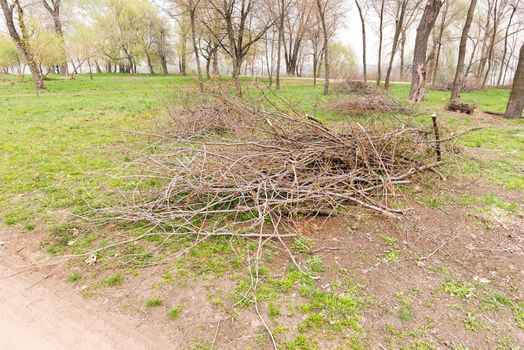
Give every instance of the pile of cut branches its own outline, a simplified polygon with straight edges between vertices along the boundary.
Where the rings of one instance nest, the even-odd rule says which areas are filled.
[[[337,99],[328,103],[327,106],[330,110],[341,113],[354,113],[358,114],[375,113],[399,113],[407,111],[406,107],[401,104],[398,100],[386,93],[378,93],[376,94],[354,96],[347,98]]]
[[[169,109],[169,113],[171,118],[171,123],[167,126],[170,138],[183,140],[198,139],[220,135],[234,135],[238,138],[252,133],[258,120],[252,116],[251,111],[234,106],[226,100],[220,100],[215,98],[211,95],[200,95],[196,90],[195,93],[181,98],[179,102],[181,106]]]
[[[375,88],[369,85],[362,81],[349,80],[345,80],[345,81],[335,84],[334,89],[335,92],[341,94],[346,94],[367,95],[375,95],[379,92]]]
[[[150,151],[138,160],[143,177],[161,179],[166,186],[140,194],[133,193],[134,204],[112,210],[113,219],[135,222],[146,222],[155,227],[165,229],[176,234],[219,235],[235,235],[281,237],[288,232],[298,218],[331,215],[355,205],[364,207],[388,216],[398,217],[407,210],[395,207],[398,185],[407,183],[418,173],[435,167],[433,132],[402,124],[395,128],[378,125],[365,127],[357,123],[345,126],[336,131],[329,129],[311,117],[303,116],[298,113],[285,113],[274,108],[270,110],[251,105],[223,93],[209,97],[208,105],[197,108],[198,116],[211,119],[193,124],[197,126],[181,140],[179,130],[167,131],[163,142],[155,143],[155,152]],[[249,116],[249,127],[244,128],[241,136],[236,132],[218,135],[205,139],[195,139],[192,133],[202,135],[200,128],[207,129],[213,120],[222,120],[228,116]],[[192,109],[180,115],[195,115]],[[176,134],[176,138],[168,139],[171,134]]]
[[[480,87],[479,83],[474,80],[469,79],[465,81],[461,87],[460,91],[463,92],[477,91],[481,90],[481,85]],[[443,81],[436,83],[433,88],[436,90],[441,91],[452,91],[453,85],[453,81]]]
[[[454,112],[464,113],[469,115],[473,114],[476,108],[476,105],[472,104],[468,104],[463,102],[457,101],[452,101],[447,105],[446,110]]]

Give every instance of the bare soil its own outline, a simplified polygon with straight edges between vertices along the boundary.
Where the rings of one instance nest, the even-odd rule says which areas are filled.
[[[103,303],[87,301],[55,276],[49,276],[49,268],[40,268],[31,265],[38,259],[34,249],[39,237],[34,236],[30,238],[0,229],[0,239],[3,243],[0,249],[0,349],[18,350],[37,349],[43,350],[76,349],[176,349],[176,339],[171,339],[161,326],[147,324],[120,314],[105,309]]]

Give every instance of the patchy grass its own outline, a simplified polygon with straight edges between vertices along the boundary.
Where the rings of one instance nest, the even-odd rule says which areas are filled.
[[[64,208],[79,214],[112,202],[118,190],[134,188],[133,180],[103,180],[93,173],[130,161],[133,157],[129,149],[142,146],[144,141],[118,130],[146,131],[160,123],[164,112],[164,101],[175,103],[174,97],[181,90],[191,87],[192,79],[182,77],[95,75],[94,81],[79,75],[75,81],[58,78],[48,82],[48,90],[39,98],[34,97],[30,82],[1,86],[0,101],[3,121],[0,128],[0,173],[0,220],[9,225],[18,225],[28,231],[46,223],[50,232],[42,244],[49,254],[82,253],[110,242],[115,236],[94,228],[57,220],[56,213]],[[364,349],[373,334],[364,329],[367,308],[379,303],[371,290],[361,291],[367,282],[352,283],[343,265],[333,263],[330,251],[322,251],[325,242],[300,235],[288,245],[299,259],[307,275],[294,268],[276,270],[272,267],[282,264],[287,252],[272,247],[265,250],[260,271],[257,299],[283,349],[317,349],[335,347],[347,349]],[[167,239],[152,237],[136,244],[100,252],[97,263],[101,270],[117,267],[120,272],[98,281],[104,274],[72,272],[65,280],[71,282],[96,280],[85,293],[92,293],[94,288],[121,286],[142,268],[156,264],[187,248],[189,253],[159,272],[151,283],[155,290],[190,287],[193,280],[205,280],[209,285],[209,302],[217,313],[228,309],[233,317],[253,306],[251,276],[246,271],[246,263],[259,246],[250,240],[213,237],[192,248],[194,239],[183,237]],[[451,260],[433,260],[441,255],[439,250],[427,267],[415,267],[436,283],[438,296],[423,297],[427,291],[396,293],[387,303],[392,323],[378,332],[389,340],[388,349],[438,349],[429,335],[435,323],[418,310],[423,303],[434,304],[443,292],[453,297],[449,312],[458,312],[455,326],[466,334],[485,331],[483,320],[487,313],[505,314],[511,327],[524,329],[524,302],[513,300],[501,292],[483,290],[476,284],[458,282],[466,277],[453,275],[457,267]],[[447,175],[457,169],[467,177],[489,181],[506,188],[524,192],[524,121],[501,121],[464,136],[459,143],[467,155],[457,158],[455,167],[442,168]],[[354,120],[362,121],[372,118],[387,123],[383,116],[346,115],[325,110],[323,105],[334,96],[323,97],[321,86],[313,87],[308,80],[285,80],[281,92],[282,98],[325,122],[333,124]],[[478,210],[504,210],[508,216],[520,212],[522,204],[512,202],[495,190],[491,193],[479,195],[434,194],[427,188],[417,197],[430,209],[448,210],[448,205],[471,206]],[[412,253],[405,243],[412,243],[412,233],[377,235],[382,231],[372,230],[380,239],[377,250],[364,247],[350,258],[385,271],[405,268],[400,256]],[[444,129],[455,130],[477,125],[470,117],[458,117],[442,111],[450,93],[430,90],[427,99],[420,107],[420,115],[397,117],[419,123],[428,124],[430,112],[437,112]],[[463,101],[476,103],[480,109],[503,111],[508,91],[491,89],[463,94]],[[172,304],[173,300],[141,297],[138,302],[150,307]],[[368,228],[341,228],[344,237],[357,240]],[[409,89],[408,85],[392,85],[392,95],[405,100]],[[182,319],[182,306],[174,306],[166,313],[167,320]],[[213,289],[219,278],[228,278],[234,287],[218,291]],[[144,232],[140,225],[117,227],[135,236]],[[508,348],[514,341],[500,334],[500,348]],[[209,348],[211,343],[205,340],[194,343],[192,348]],[[452,348],[467,349],[461,338],[461,343],[450,343]],[[263,348],[265,337],[257,337],[257,348]],[[153,181],[140,186],[153,189],[159,184]],[[362,267],[363,277],[370,271],[367,265]],[[255,88],[245,94],[258,95]],[[339,246],[335,240],[328,245]],[[282,101],[275,102],[285,108]]]
[[[118,273],[107,278],[102,281],[102,285],[106,287],[116,287],[122,285],[125,279],[125,278],[122,274]]]
[[[453,296],[456,296],[462,298],[466,298],[470,297],[475,289],[475,288],[472,284],[468,283],[463,283],[453,280],[449,280],[451,281],[446,282],[443,287],[445,292]]]
[[[77,281],[81,280],[82,276],[80,272],[76,271],[73,271],[75,272],[70,273],[67,278],[67,281],[73,283],[77,282]]]
[[[178,318],[182,310],[183,309],[179,306],[174,306],[176,307],[173,307],[168,311],[167,316],[168,320],[174,321],[175,320]]]
[[[163,305],[163,301],[161,298],[157,297],[153,297],[148,299],[145,301],[145,306],[148,307],[157,307]]]

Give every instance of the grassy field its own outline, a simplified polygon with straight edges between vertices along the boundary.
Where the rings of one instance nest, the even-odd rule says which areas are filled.
[[[459,335],[447,347],[454,349],[481,348],[518,349],[524,325],[524,308],[522,291],[479,283],[472,279],[484,272],[480,269],[463,273],[461,265],[449,258],[429,263],[423,275],[413,256],[419,254],[405,246],[405,234],[396,223],[387,223],[377,220],[353,227],[345,220],[334,223],[322,233],[334,239],[347,241],[347,256],[356,257],[343,268],[340,261],[316,252],[325,245],[316,237],[299,237],[291,246],[312,272],[323,275],[321,284],[282,263],[282,252],[276,248],[268,249],[263,272],[265,278],[256,294],[285,349],[315,349],[326,348],[365,349],[376,338],[392,349],[436,349],[434,332]],[[47,246],[49,253],[58,254],[67,251],[76,224],[60,223],[60,213],[65,209],[80,215],[113,199],[114,191],[131,185],[120,180],[110,180],[100,174],[133,158],[132,149],[141,145],[145,140],[130,132],[150,131],[162,124],[166,117],[166,106],[175,104],[180,93],[194,88],[193,78],[176,76],[143,76],[95,75],[93,80],[81,75],[74,80],[57,78],[47,82],[48,88],[37,98],[29,81],[21,82],[15,76],[0,76],[0,219],[5,225],[29,232],[36,229],[47,230],[52,238]],[[412,195],[429,211],[425,222],[429,227],[426,239],[431,236],[437,242],[443,237],[429,235],[431,230],[446,232],[454,230],[444,210],[461,213],[459,222],[470,232],[485,230],[494,237],[499,237],[497,220],[520,220],[524,196],[524,120],[507,121],[480,113],[472,117],[444,112],[449,93],[429,90],[427,99],[417,110],[417,121],[430,123],[430,113],[437,113],[444,128],[461,130],[479,126],[483,128],[465,135],[460,140],[461,154],[441,170],[458,186],[451,189],[429,182]],[[254,249],[252,241],[240,240],[234,244],[224,239],[206,241],[184,258],[148,275],[146,282],[152,288],[135,295],[150,310],[162,310],[162,319],[175,323],[191,305],[181,299],[170,300],[165,288],[176,284],[182,291],[189,285],[203,289],[211,309],[224,311],[226,305],[235,304],[235,316],[240,317],[252,303],[241,296],[249,292],[249,278],[243,268],[243,261]],[[88,297],[95,297],[112,288],[133,288],[132,280],[141,277],[141,268],[159,260],[147,251],[148,244],[125,248],[125,259],[100,260],[106,270],[88,273],[75,264],[71,267],[66,279],[72,283],[82,281],[90,287],[82,292]],[[365,119],[370,116],[351,116],[328,111],[324,105],[336,96],[322,96],[322,86],[313,87],[309,80],[285,80],[280,96],[302,110],[330,124],[350,119]],[[480,110],[503,112],[509,95],[506,89],[489,89],[462,94],[464,101],[476,104]],[[93,241],[111,241],[109,233],[90,228],[73,246],[81,251]],[[211,347],[202,329],[187,348],[206,349]],[[191,241],[181,239],[168,243],[166,256],[192,245]],[[392,85],[391,95],[406,101],[409,85]],[[371,320],[377,313],[388,323],[378,330]],[[260,95],[253,82],[245,80],[247,94]],[[265,348],[268,344],[262,333],[251,348]],[[465,188],[465,182],[482,180],[476,189]],[[370,273],[365,283],[361,278],[380,263],[381,269]],[[354,277],[349,266],[366,272]],[[394,285],[387,292],[378,281]],[[295,293],[300,296],[302,304],[294,305]],[[420,282],[405,280],[406,276],[415,276]],[[430,318],[432,312],[440,313],[441,319]],[[374,219],[362,213],[363,221]],[[448,327],[439,330],[439,321]],[[421,246],[431,252],[435,247]],[[523,263],[516,261],[517,271]],[[370,231],[375,236],[366,238]],[[407,268],[400,264],[410,262]]]
[[[84,173],[106,168],[115,163],[111,146],[127,142],[128,136],[118,130],[148,131],[164,113],[166,104],[170,104],[181,90],[193,88],[191,78],[175,76],[146,76],[130,77],[114,75],[95,75],[95,80],[90,80],[88,76],[79,76],[74,80],[49,80],[48,89],[36,98],[30,82],[20,83],[17,77],[3,77],[0,81],[0,107],[2,111],[2,124],[0,128],[0,147],[3,151],[0,166],[0,216],[7,225],[22,223],[26,229],[32,228],[37,222],[49,220],[49,211],[65,208],[83,208],[84,196],[96,187],[96,183]],[[311,113],[324,120],[346,120],[348,116],[326,111],[322,105],[329,99],[322,95],[320,86],[314,87],[306,80],[290,80],[285,83],[281,96],[305,112]],[[511,137],[522,133],[522,120],[506,123],[515,127],[508,130],[494,127],[464,138],[465,144],[471,147],[501,149],[508,152],[518,162],[523,160],[521,138]],[[464,93],[464,101],[476,103],[481,110],[503,111],[508,97],[508,90],[492,89],[484,91]],[[420,109],[426,113],[441,112],[448,98],[448,92],[430,91],[427,100]],[[501,164],[492,171],[503,170],[504,175],[497,181],[519,189],[524,186],[522,176],[517,172],[513,175],[504,170],[512,164]],[[391,94],[405,101],[410,86],[398,84],[392,87]],[[447,117],[445,121],[454,127],[472,125],[472,120]],[[251,94],[257,94],[257,88],[246,82]],[[421,119],[430,120],[423,113]]]

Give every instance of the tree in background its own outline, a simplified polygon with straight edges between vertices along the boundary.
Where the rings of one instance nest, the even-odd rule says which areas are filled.
[[[18,71],[22,73],[21,60],[18,50],[9,37],[0,34],[0,72],[5,74],[9,74],[11,68],[14,72],[14,67],[17,67]]]
[[[467,14],[465,23],[463,28],[459,46],[459,51],[455,75],[453,82],[451,95],[450,100],[451,103],[455,102],[458,100],[463,83],[465,60],[467,46],[467,42],[475,11],[477,4],[477,0],[471,0]]]
[[[367,41],[366,36],[366,31],[365,14],[363,9],[363,5],[359,4],[359,0],[355,0],[355,3],[358,11],[361,24],[362,43],[363,49],[362,55],[363,77],[364,81],[366,84],[368,80],[367,75],[367,49],[366,45]]]
[[[59,38],[60,48],[62,59],[60,63],[60,74],[67,76],[68,74],[67,56],[63,31],[61,17],[61,0],[42,0],[43,5],[44,7],[52,17],[56,36]]]
[[[245,57],[248,55],[250,49],[263,37],[270,27],[276,23],[277,19],[266,16],[271,13],[270,8],[273,4],[269,2],[258,0],[209,0],[210,4],[222,20],[225,28],[225,35],[228,39],[221,42],[221,46],[227,54],[231,57],[232,61],[233,78],[235,85],[237,96],[242,97],[242,87],[240,81],[241,68]]]
[[[417,30],[413,60],[410,100],[414,102],[419,102],[424,98],[427,74],[427,50],[429,37],[434,27],[441,8],[443,4],[444,0],[428,0],[423,14]]]
[[[330,5],[330,0],[316,0],[318,15],[322,30],[323,45],[324,63],[324,73],[325,77],[324,84],[324,88],[323,92],[325,96],[329,94],[330,72],[329,47],[329,38],[330,38],[327,21],[328,11]]]
[[[524,107],[524,43],[521,47],[518,61],[518,65],[515,74],[511,94],[507,106],[505,114],[505,118],[513,119],[516,118],[522,118],[522,115]]]
[[[378,0],[378,5],[375,1],[374,6],[379,18],[378,36],[379,35],[378,57],[377,70],[377,79],[376,84],[378,87],[381,83],[382,75],[382,56],[383,44],[384,28],[385,4],[385,0]]]
[[[384,88],[387,91],[389,88],[390,81],[393,65],[394,60],[397,50],[401,33],[404,26],[404,22],[408,3],[408,0],[396,0],[395,3],[396,7],[395,30],[392,45],[391,53],[387,71]]]
[[[8,0],[0,0],[0,5],[3,11],[6,24],[11,38],[21,53],[30,70],[34,84],[36,89],[45,89],[45,86],[40,69],[39,64],[35,56],[34,50],[31,46],[31,41],[30,28],[27,27],[24,9],[19,0],[13,0],[12,2],[8,2]],[[18,26],[15,23],[15,18],[17,18]]]

